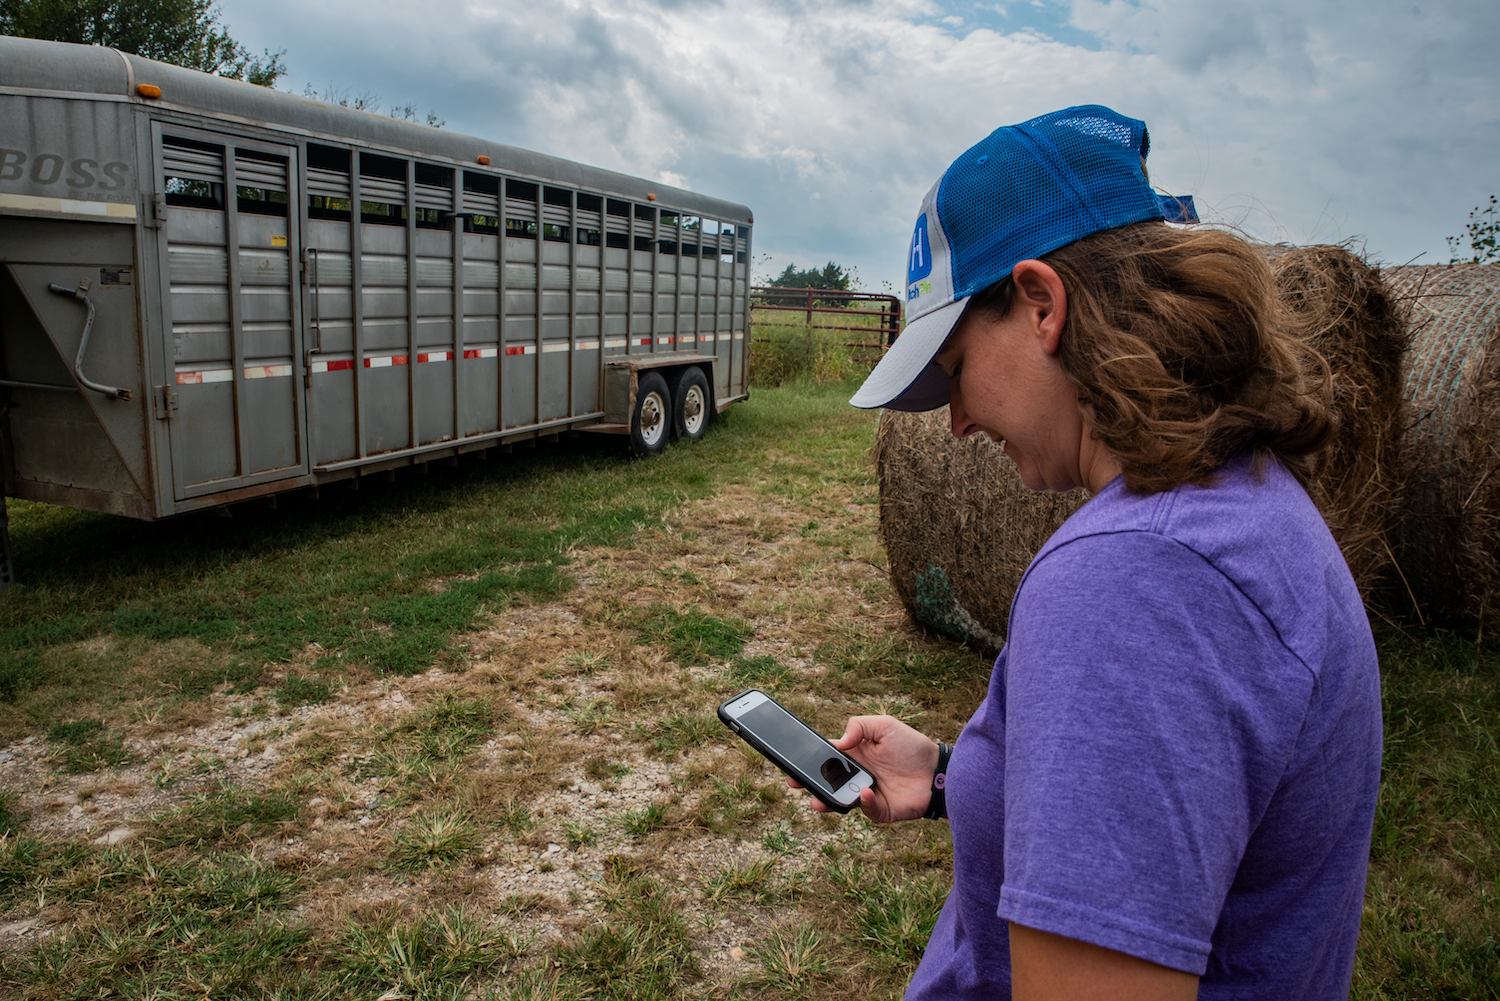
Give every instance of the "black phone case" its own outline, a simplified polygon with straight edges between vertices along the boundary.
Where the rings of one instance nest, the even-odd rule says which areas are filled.
[[[810,793],[832,810],[842,814],[850,812],[856,804],[842,805],[822,793],[812,778],[752,735],[740,728],[726,712],[725,707],[752,692],[758,691],[829,745],[830,749],[852,762],[863,772],[871,777],[871,788],[875,787],[877,781],[874,775],[851,757],[835,747],[821,734],[763,690],[747,689],[722,702],[718,708],[717,715],[722,722],[748,744],[797,781]]]

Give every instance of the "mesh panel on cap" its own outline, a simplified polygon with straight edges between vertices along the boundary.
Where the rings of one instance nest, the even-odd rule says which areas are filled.
[[[1041,256],[1090,234],[1135,222],[1162,218],[1161,206],[1140,168],[1149,141],[1144,124],[1099,106],[1087,106],[1055,112],[1018,125],[997,130],[954,162],[940,183],[937,207],[953,258],[954,298],[971,295],[1007,276],[1018,261]]]

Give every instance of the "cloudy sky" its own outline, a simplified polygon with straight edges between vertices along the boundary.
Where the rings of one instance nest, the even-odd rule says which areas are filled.
[[[221,0],[223,23],[250,48],[286,49],[284,89],[338,90],[437,113],[454,130],[650,178],[750,205],[760,274],[834,261],[857,268],[866,290],[903,280],[904,248],[921,196],[955,157],[994,128],[1072,104],[1103,103],[1149,123],[1152,181],[1165,192],[1194,195],[1204,220],[1237,226],[1256,238],[1298,243],[1351,241],[1383,263],[1447,261],[1446,237],[1461,233],[1471,209],[1500,191],[1500,4],[1493,0],[991,0],[595,0]]]

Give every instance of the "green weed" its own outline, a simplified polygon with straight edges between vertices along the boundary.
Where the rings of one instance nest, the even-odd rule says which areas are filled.
[[[317,705],[328,701],[332,695],[333,689],[332,683],[324,679],[295,675],[289,677],[273,692],[273,696],[283,709],[307,705]]]
[[[629,834],[643,836],[653,832],[664,826],[666,819],[666,807],[660,803],[652,803],[639,809],[625,812],[621,818],[622,825]]]
[[[775,658],[768,655],[762,655],[751,658],[739,657],[734,658],[726,675],[726,680],[737,689],[759,688],[775,690],[791,678],[790,671]]]
[[[87,719],[57,724],[49,728],[48,735],[52,742],[63,745],[60,756],[65,771],[76,774],[96,771],[103,767],[116,767],[130,763],[135,759],[135,754],[125,747],[121,736],[108,733],[102,720]]]
[[[249,839],[272,833],[281,825],[294,819],[298,813],[299,805],[283,792],[263,792],[228,786],[194,796],[184,803],[151,816],[152,841],[164,847],[190,846],[199,848],[232,839]]]
[[[694,816],[695,821],[715,834],[724,834],[736,830],[748,821],[762,814],[768,805],[784,797],[784,786],[774,782],[759,785],[749,776],[741,776],[730,784],[716,776],[712,777],[713,791],[702,797]]]
[[[951,884],[951,874],[944,872],[919,874],[907,879],[885,876],[871,881],[863,887],[856,898],[858,902],[854,920],[870,953],[889,970],[910,973],[920,960]]]
[[[780,855],[765,855],[748,863],[732,862],[719,872],[704,881],[705,895],[711,902],[718,903],[729,897],[742,897],[751,899],[760,904],[774,903],[775,897],[771,877],[781,859]]]
[[[886,694],[892,690],[918,693],[968,687],[987,678],[992,666],[990,661],[961,646],[943,641],[922,642],[889,636],[876,638],[851,628],[844,630],[837,640],[819,647],[815,652],[817,659],[828,665],[830,678],[850,692],[869,695]]]
[[[587,776],[596,780],[603,781],[621,777],[630,773],[631,769],[623,763],[612,763],[602,755],[596,755],[591,757],[586,761],[584,771]]]
[[[740,654],[751,633],[750,627],[742,621],[723,619],[694,610],[681,612],[662,606],[652,606],[640,631],[641,642],[663,645],[678,663],[688,666],[728,660]]]
[[[587,927],[578,937],[559,948],[554,954],[565,989],[560,997],[595,997],[605,1001],[640,1001],[677,996],[684,980],[696,976],[698,971],[688,943],[687,926],[676,900],[657,882],[642,874],[643,867],[615,858],[605,864],[605,908],[608,919]]]
[[[479,843],[480,835],[470,818],[461,811],[439,810],[412,816],[395,836],[392,854],[393,865],[397,868],[411,871],[450,865],[467,856]]]
[[[29,817],[29,814],[21,812],[19,808],[19,795],[15,792],[10,790],[0,791],[0,838],[4,838],[16,833]]]
[[[462,998],[472,977],[499,971],[516,957],[512,942],[488,929],[480,918],[462,907],[422,912],[411,918],[387,913],[370,925],[357,924],[349,928],[331,950],[339,972],[336,981],[343,996]]]
[[[787,824],[782,822],[769,829],[762,835],[761,844],[767,851],[779,854],[784,854],[792,851],[798,843]]]
[[[424,755],[441,760],[457,760],[465,756],[493,732],[497,712],[492,701],[481,697],[464,699],[446,693],[438,700],[423,707],[403,726],[403,732],[413,735],[417,747]]]
[[[649,727],[654,748],[661,753],[671,753],[698,746],[712,740],[724,740],[727,730],[717,719],[706,712],[686,712],[678,711]]]
[[[832,968],[823,935],[809,922],[776,925],[751,947],[750,953],[760,966],[758,973],[749,979],[753,985],[771,988],[792,997],[803,997],[812,995],[831,978]]]
[[[568,846],[573,849],[595,845],[598,841],[598,832],[591,826],[582,822],[564,821],[564,833]]]
[[[509,798],[502,806],[498,820],[502,826],[517,834],[524,834],[535,829],[537,823],[527,808],[513,798]]]

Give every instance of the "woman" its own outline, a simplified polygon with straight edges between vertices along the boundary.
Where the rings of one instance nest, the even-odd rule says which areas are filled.
[[[1379,775],[1381,722],[1376,652],[1359,595],[1340,553],[1304,488],[1332,431],[1329,372],[1322,359],[1284,332],[1268,267],[1254,249],[1229,234],[1168,228],[1145,175],[1146,126],[1104,108],[1084,106],[999,130],[958,159],[926,197],[911,246],[908,327],[851,403],[918,411],[949,404],[955,436],[983,432],[1002,444],[1030,490],[1087,488],[1096,495],[1043,546],[1021,580],[987,697],[950,750],[890,717],[853,717],[838,744],[878,777],[860,805],[877,823],[945,815],[953,828],[955,881],[907,998],[1325,998],[1348,996]]]

